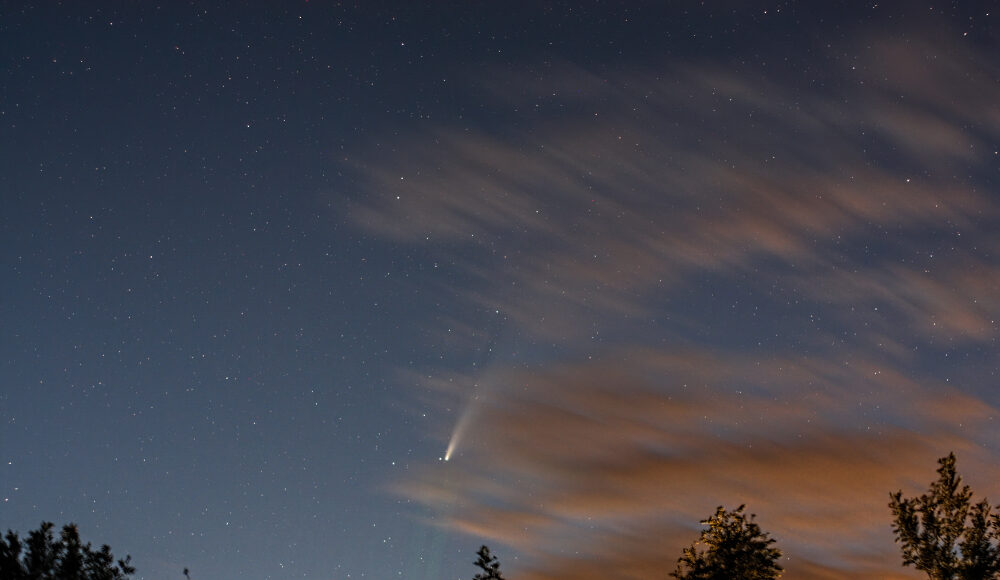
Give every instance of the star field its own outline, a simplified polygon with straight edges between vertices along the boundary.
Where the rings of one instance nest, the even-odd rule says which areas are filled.
[[[936,458],[955,450],[961,472],[980,495],[997,497],[998,409],[1000,104],[995,13],[988,5],[883,3],[820,6],[812,3],[634,4],[348,4],[311,2],[118,4],[14,3],[0,9],[0,528],[26,532],[44,521],[79,524],[84,539],[131,555],[141,578],[256,578],[468,578],[477,546],[488,543],[510,577],[529,580],[650,578],[670,567],[716,505],[746,505],[779,543],[788,578],[913,578],[892,543],[887,493],[918,490],[932,478]]]

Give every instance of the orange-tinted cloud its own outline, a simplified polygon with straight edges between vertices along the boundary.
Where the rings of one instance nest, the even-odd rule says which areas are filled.
[[[756,361],[734,355],[682,353],[666,356],[629,354],[627,364],[571,365],[538,372],[512,371],[479,418],[462,451],[450,462],[428,468],[419,480],[402,483],[398,492],[451,514],[451,526],[519,549],[532,556],[529,578],[576,578],[581,566],[604,578],[637,578],[674,558],[697,534],[697,522],[711,513],[716,504],[749,504],[764,527],[778,537],[793,566],[827,567],[844,573],[885,575],[888,578],[899,568],[889,533],[888,492],[933,479],[934,459],[954,449],[967,461],[966,468],[981,480],[1000,474],[967,467],[982,459],[981,445],[990,441],[995,409],[979,399],[939,386],[922,386],[892,374],[871,374],[867,363],[831,368],[824,364]],[[647,560],[620,567],[620,557],[647,554]],[[896,424],[893,414],[904,413],[906,426]],[[567,559],[570,549],[582,555]]]
[[[566,94],[598,114],[542,125],[523,135],[505,136],[444,128],[432,134],[404,138],[392,153],[365,167],[372,197],[353,211],[356,222],[373,232],[398,240],[424,244],[462,244],[481,248],[482,262],[497,262],[495,266],[469,265],[469,271],[483,280],[475,299],[485,307],[500,306],[523,331],[559,339],[581,332],[581,321],[608,316],[639,316],[655,309],[649,294],[676,287],[702,272],[757,272],[762,264],[785,263],[798,268],[827,267],[844,258],[845,249],[868,243],[891,244],[897,253],[911,251],[912,240],[932,231],[965,235],[960,245],[973,247],[998,213],[993,200],[966,178],[969,166],[986,166],[996,159],[981,137],[996,126],[971,125],[971,113],[955,105],[956,95],[975,104],[995,103],[998,91],[973,73],[946,95],[927,90],[911,101],[909,93],[953,79],[952,63],[928,60],[919,71],[831,94],[800,95],[791,88],[741,77],[721,70],[673,67],[666,82],[658,76],[610,78],[601,83],[576,69],[554,74],[553,89],[538,80],[520,86],[510,100]],[[960,310],[953,329],[979,341],[992,333]],[[893,102],[890,91],[901,91],[907,103]],[[867,108],[844,105],[852,99],[863,99]],[[573,73],[581,77],[579,90],[571,91]],[[877,158],[891,150],[889,165]],[[492,93],[501,99],[505,91],[497,86]],[[903,262],[895,270],[918,269]]]
[[[493,132],[452,127],[404,138],[360,164],[371,195],[351,213],[359,227],[398,242],[438,247],[465,276],[449,293],[505,319],[505,330],[532,349],[528,362],[501,357],[468,373],[434,368],[412,372],[406,380],[426,386],[450,423],[436,432],[445,445],[453,420],[474,411],[452,462],[434,462],[393,489],[438,511],[438,524],[516,548],[525,558],[518,577],[533,579],[626,579],[662,576],[716,505],[746,503],[785,551],[788,578],[909,578],[892,543],[886,498],[896,488],[918,493],[934,476],[935,459],[953,450],[977,491],[996,494],[995,407],[983,385],[954,384],[925,368],[961,347],[980,357],[995,346],[1000,316],[1000,273],[995,236],[1000,207],[981,178],[995,173],[1000,95],[985,58],[970,51],[935,52],[933,45],[867,39],[853,48],[870,56],[868,69],[833,71],[837,81],[821,92],[716,66],[666,65],[663,70],[601,76],[568,64],[547,67],[543,74],[483,82],[498,108],[564,107],[571,112],[551,117],[518,116],[519,128]],[[483,331],[456,318],[428,330],[443,344],[484,344]],[[753,313],[750,322],[724,313],[738,307]]]

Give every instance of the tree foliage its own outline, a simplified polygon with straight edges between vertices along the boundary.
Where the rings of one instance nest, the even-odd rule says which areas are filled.
[[[0,538],[0,580],[126,580],[136,571],[130,564],[130,557],[115,562],[109,546],[104,545],[99,549],[93,549],[89,543],[85,544],[81,542],[77,528],[74,524],[64,525],[58,539],[54,535],[52,522],[43,522],[38,530],[31,531],[23,542],[16,532],[8,530],[5,537]]]
[[[924,572],[933,580],[976,580],[997,578],[1000,573],[1000,516],[994,512],[986,499],[971,505],[972,492],[968,486],[963,486],[955,468],[956,457],[953,453],[939,459],[938,480],[932,483],[927,493],[915,498],[903,498],[901,490],[891,494],[889,506],[894,516],[893,530],[896,542],[900,544],[904,566],[912,566]]]
[[[755,514],[744,515],[745,506],[741,505],[736,510],[727,511],[720,505],[715,514],[701,523],[708,526],[692,546],[684,549],[683,554],[678,560],[677,569],[670,575],[676,578],[690,580],[766,580],[780,578],[783,569],[777,562],[781,555],[780,550],[772,546],[775,542],[754,522]]]
[[[497,557],[493,555],[488,547],[484,545],[477,552],[478,558],[474,564],[484,572],[478,573],[474,576],[474,580],[504,580],[500,570],[500,565]]]

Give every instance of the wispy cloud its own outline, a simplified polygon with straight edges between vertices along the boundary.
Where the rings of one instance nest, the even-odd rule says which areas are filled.
[[[401,483],[400,493],[451,513],[450,525],[533,554],[541,577],[575,577],[574,566],[564,555],[577,551],[593,572],[607,578],[633,578],[606,547],[624,542],[623,555],[638,550],[655,558],[641,566],[665,566],[696,533],[696,523],[720,503],[750,505],[796,563],[873,573],[871,559],[881,562],[878,574],[890,574],[898,567],[888,531],[887,492],[933,477],[934,458],[955,449],[972,464],[985,458],[979,447],[991,442],[996,410],[981,400],[940,385],[922,385],[892,373],[873,372],[869,362],[852,358],[853,364],[750,360],[733,354],[688,352],[665,356],[628,350],[613,362],[514,372],[503,378],[501,391],[483,410],[462,452],[452,462],[429,467],[419,480]],[[1000,471],[980,471],[980,477],[1000,475]]]
[[[429,465],[418,477],[399,483],[396,491],[448,514],[444,525],[516,547],[528,557],[522,578],[645,578],[670,566],[715,505],[747,503],[784,546],[790,578],[903,577],[889,531],[887,493],[931,480],[936,457],[956,449],[973,480],[995,481],[995,408],[984,386],[951,384],[925,357],[977,353],[996,347],[1000,266],[993,232],[1000,223],[1000,206],[989,192],[1000,129],[1000,92],[988,59],[971,51],[941,52],[931,44],[867,39],[850,48],[867,55],[867,67],[833,70],[824,87],[704,65],[666,65],[662,70],[601,75],[565,63],[482,83],[498,110],[516,122],[504,131],[443,127],[430,134],[405,137],[361,165],[371,196],[352,213],[358,226],[397,242],[451,248],[466,281],[448,291],[472,305],[502,313],[511,332],[536,349],[529,364],[507,356],[461,379],[438,368],[414,376],[452,402],[478,384],[477,418],[454,461]]]
[[[571,77],[556,70],[553,89],[537,79],[509,95],[514,102],[569,94],[578,113],[556,121],[545,121],[523,134],[503,135],[443,128],[433,135],[406,138],[367,172],[373,201],[354,211],[356,221],[372,231],[404,242],[481,245],[506,266],[476,271],[483,281],[477,298],[490,305],[501,304],[525,331],[560,337],[579,330],[570,321],[649,312],[650,297],[705,272],[760,271],[761,266],[776,261],[802,267],[818,262],[825,268],[867,244],[889,245],[897,254],[913,250],[909,246],[929,231],[967,236],[957,244],[964,247],[983,241],[977,230],[998,217],[996,206],[969,176],[969,167],[986,166],[997,158],[981,137],[997,127],[973,125],[968,111],[955,105],[956,95],[987,107],[982,94],[991,90],[974,76],[945,95],[921,92],[911,104],[908,91],[952,79],[950,62],[926,61],[922,78],[884,79],[882,85],[846,83],[843,94],[813,93],[711,69],[673,67],[665,74],[597,80],[574,69],[583,79],[574,91]]]

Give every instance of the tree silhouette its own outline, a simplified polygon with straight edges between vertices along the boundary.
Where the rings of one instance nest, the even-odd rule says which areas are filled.
[[[677,569],[670,575],[675,578],[691,580],[766,580],[780,578],[783,568],[775,562],[782,556],[779,549],[770,546],[776,541],[768,537],[753,520],[755,515],[746,516],[743,511],[746,506],[742,505],[730,512],[719,506],[714,516],[700,523],[708,526],[692,546],[684,549],[683,554],[678,560]],[[699,551],[699,545],[703,545],[704,549]]]
[[[1000,515],[994,514],[987,500],[971,505],[972,492],[968,486],[963,486],[955,468],[956,459],[953,452],[939,460],[938,480],[932,483],[927,493],[915,498],[903,498],[901,490],[891,494],[889,506],[894,516],[893,529],[896,542],[900,544],[904,566],[912,566],[924,572],[933,580],[977,580],[997,578],[1000,573],[1000,549],[997,544],[1000,539]]]
[[[484,545],[477,552],[478,557],[474,565],[483,570],[483,573],[478,573],[474,576],[474,580],[504,580],[500,570],[500,565],[497,557],[493,555],[488,547]]]
[[[59,539],[55,538],[52,522],[43,522],[38,530],[30,531],[23,544],[17,533],[8,530],[6,536],[0,539],[0,580],[126,580],[136,571],[130,564],[130,557],[115,562],[109,546],[105,545],[95,551],[90,544],[81,543],[76,525],[70,524],[63,527]]]

